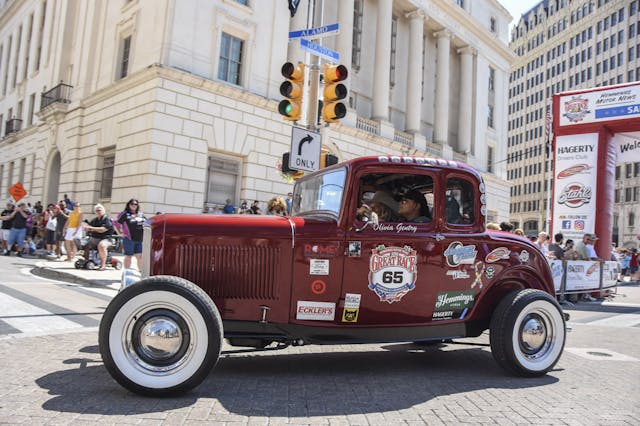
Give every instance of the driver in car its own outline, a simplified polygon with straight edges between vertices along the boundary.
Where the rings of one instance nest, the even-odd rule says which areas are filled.
[[[431,217],[426,199],[422,193],[417,190],[410,190],[400,197],[399,212],[408,222],[421,223],[430,222]]]

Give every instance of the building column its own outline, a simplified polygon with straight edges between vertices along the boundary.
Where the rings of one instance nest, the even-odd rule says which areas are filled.
[[[422,66],[424,59],[422,54],[424,45],[424,36],[423,32],[425,15],[420,9],[408,13],[407,16],[410,20],[409,52],[413,52],[409,56],[406,103],[406,121],[405,130],[410,133],[420,133],[421,128],[422,96],[422,76],[423,78]]]
[[[41,51],[40,64],[40,68],[46,68],[49,64],[49,51],[53,42],[52,37],[49,37],[49,34],[52,34],[51,27],[54,23],[53,22],[53,17],[54,13],[53,9],[54,5],[53,6],[54,1],[49,0],[46,4],[45,17],[45,21],[43,29],[43,42]],[[58,77],[56,74],[53,79],[53,87],[58,83],[54,83]]]
[[[340,63],[351,69],[352,58],[353,36],[354,10],[354,0],[340,0],[338,7],[338,21],[340,24],[340,31],[336,38],[336,49],[340,55]]]
[[[35,71],[35,65],[37,61],[36,54],[37,56],[38,39],[39,41],[41,30],[40,24],[42,17],[42,6],[40,3],[35,9],[32,34],[29,55],[29,68],[27,71],[27,79],[31,73]]]
[[[373,120],[388,121],[389,117],[390,65],[391,34],[392,26],[392,10],[393,0],[378,0],[376,35],[375,60],[373,86]]]
[[[7,93],[11,93],[14,87],[13,82],[16,70],[15,65],[17,63],[18,57],[17,47],[19,42],[18,29],[16,28],[13,33],[12,36],[11,50],[10,50],[7,63],[8,68],[7,89]],[[8,117],[9,120],[13,117]],[[15,115],[15,108],[14,113]]]
[[[16,79],[16,83],[19,84],[22,82],[24,73],[25,57],[28,53],[27,50],[26,41],[28,38],[28,19],[25,19],[22,25],[22,28],[20,44],[20,49],[17,56],[18,64],[17,74]]]
[[[471,142],[472,123],[473,77],[473,56],[476,54],[475,49],[467,46],[457,50],[461,57],[461,68],[460,89],[459,110],[458,133],[458,148],[459,152],[466,153],[470,152]]]
[[[451,33],[447,30],[442,30],[434,34],[437,39],[437,65],[435,103],[434,135],[433,139],[436,144],[448,145],[449,100],[450,84],[449,72],[450,66],[450,49]]]

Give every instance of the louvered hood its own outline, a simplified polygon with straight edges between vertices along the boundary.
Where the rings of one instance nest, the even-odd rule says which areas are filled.
[[[217,304],[223,304],[227,301],[243,301],[252,300],[270,303],[288,295],[281,294],[290,284],[281,282],[286,276],[288,281],[291,274],[293,224],[289,219],[273,216],[230,215],[164,215],[164,239],[161,249],[162,253],[156,252],[157,264],[152,267],[153,274],[164,274],[182,277],[200,286],[212,297]]]

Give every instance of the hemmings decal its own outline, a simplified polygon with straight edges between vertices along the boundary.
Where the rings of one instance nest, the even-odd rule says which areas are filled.
[[[472,264],[475,260],[477,252],[475,245],[464,246],[461,242],[457,241],[453,241],[449,246],[444,252],[448,266],[455,267],[461,264]]]
[[[402,247],[387,247],[381,245],[372,250],[370,261],[369,283],[368,288],[376,293],[379,297],[381,302],[386,302],[390,304],[394,302],[399,302],[403,296],[414,289],[417,276],[417,254],[415,250],[408,246]]]
[[[470,276],[467,271],[463,270],[448,270],[446,273],[447,276],[451,276],[453,280],[464,279],[470,278]]]
[[[510,257],[510,250],[505,247],[500,247],[495,249],[486,255],[485,260],[485,262],[490,263],[494,263],[500,260],[509,259]]]
[[[432,317],[433,320],[443,320],[457,318],[463,319],[466,315],[468,311],[474,304],[475,293],[472,291],[458,291],[454,292],[441,292],[437,294],[434,310]]]
[[[399,223],[395,225],[387,224],[379,224],[381,223],[372,225],[372,229],[376,231],[395,231],[396,233],[405,232],[410,232],[414,233],[417,231],[417,227],[411,224]]]
[[[578,182],[574,182],[565,186],[560,194],[558,198],[558,203],[563,204],[571,208],[576,208],[590,202],[592,195],[592,191],[591,187]]]

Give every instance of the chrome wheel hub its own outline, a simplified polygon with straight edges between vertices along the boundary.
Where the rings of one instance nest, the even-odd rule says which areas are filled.
[[[554,336],[554,332],[550,320],[544,313],[539,311],[527,314],[523,319],[521,323],[519,335],[519,346],[521,351],[524,356],[531,360],[539,359],[545,356],[552,346]]]
[[[176,322],[169,318],[165,317],[152,318],[142,325],[140,329],[140,350],[151,359],[160,360],[165,360],[170,358],[176,354],[179,350],[183,339],[181,330]]]

